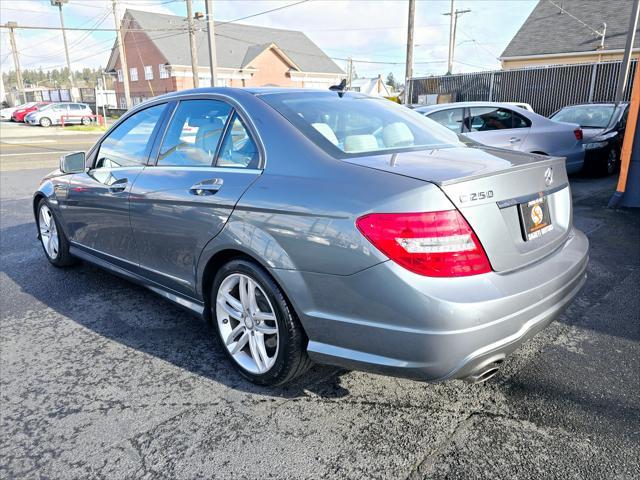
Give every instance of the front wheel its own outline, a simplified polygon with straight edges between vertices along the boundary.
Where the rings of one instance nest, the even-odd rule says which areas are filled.
[[[282,291],[264,269],[251,261],[238,259],[230,261],[221,268],[214,280],[211,294],[212,314],[220,342],[229,358],[238,368],[241,374],[258,385],[277,385],[285,383],[302,374],[311,364],[306,352],[307,340],[301,325],[287,302]]]
[[[47,127],[51,126],[52,122],[48,117],[42,117],[39,122],[41,126],[46,128]]]
[[[56,218],[54,213],[44,199],[41,199],[38,206],[37,224],[41,243],[46,256],[50,263],[57,267],[61,267],[70,265],[74,263],[74,259],[69,252],[69,243]]]

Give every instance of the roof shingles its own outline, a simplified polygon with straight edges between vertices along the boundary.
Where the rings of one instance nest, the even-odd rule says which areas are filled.
[[[285,54],[304,72],[344,74],[343,70],[302,32],[232,23],[216,22],[215,30],[216,36],[216,51],[218,66],[229,68],[244,68],[265,49],[274,44]],[[125,16],[133,19],[149,36],[171,65],[191,65],[188,36],[186,29],[186,21],[184,17],[127,9]],[[209,66],[209,60],[206,35],[206,25],[204,21],[196,21],[196,44],[205,48],[198,48],[198,65]],[[185,32],[175,32],[179,27],[185,27]]]
[[[602,29],[603,23],[607,23],[604,50],[624,49],[632,5],[632,0],[540,0],[532,12],[503,52],[501,58],[524,56],[596,51],[600,44],[600,38],[592,31]],[[634,48],[640,47],[640,35],[636,34]],[[567,12],[586,23],[588,27],[571,17]],[[562,7],[563,11],[558,6]]]

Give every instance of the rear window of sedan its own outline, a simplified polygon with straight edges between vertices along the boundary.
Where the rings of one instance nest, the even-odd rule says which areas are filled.
[[[456,134],[416,112],[385,99],[380,99],[354,93],[330,92],[323,92],[262,94],[261,98],[286,118],[306,136],[328,153],[338,158],[406,150],[460,146],[465,145]]]

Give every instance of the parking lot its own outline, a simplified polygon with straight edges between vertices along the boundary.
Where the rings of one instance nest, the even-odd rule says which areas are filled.
[[[88,148],[97,136],[67,132],[58,136],[34,127],[37,139],[3,124],[0,154],[1,260],[0,393],[3,405],[0,432],[1,478],[417,478],[597,478],[618,479],[637,478],[640,467],[640,247],[640,211],[606,209],[606,205],[615,187],[615,179],[573,177],[574,223],[590,237],[591,251],[587,285],[561,318],[510,356],[500,374],[486,384],[470,385],[459,381],[431,384],[316,366],[298,382],[283,388],[261,389],[239,378],[215,342],[211,326],[144,289],[83,263],[63,271],[50,266],[41,250],[32,218],[31,197],[40,177],[55,166],[60,153]]]

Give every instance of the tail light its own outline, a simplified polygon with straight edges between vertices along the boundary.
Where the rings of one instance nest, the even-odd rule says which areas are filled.
[[[401,266],[417,274],[434,277],[455,277],[475,275],[490,272],[491,268],[487,257],[477,237],[467,222],[457,210],[420,213],[379,213],[369,214],[357,219],[356,225],[360,232],[379,250]]]
[[[574,134],[577,140],[581,141],[582,139],[583,141],[583,132],[581,128],[578,128],[574,130]]]

